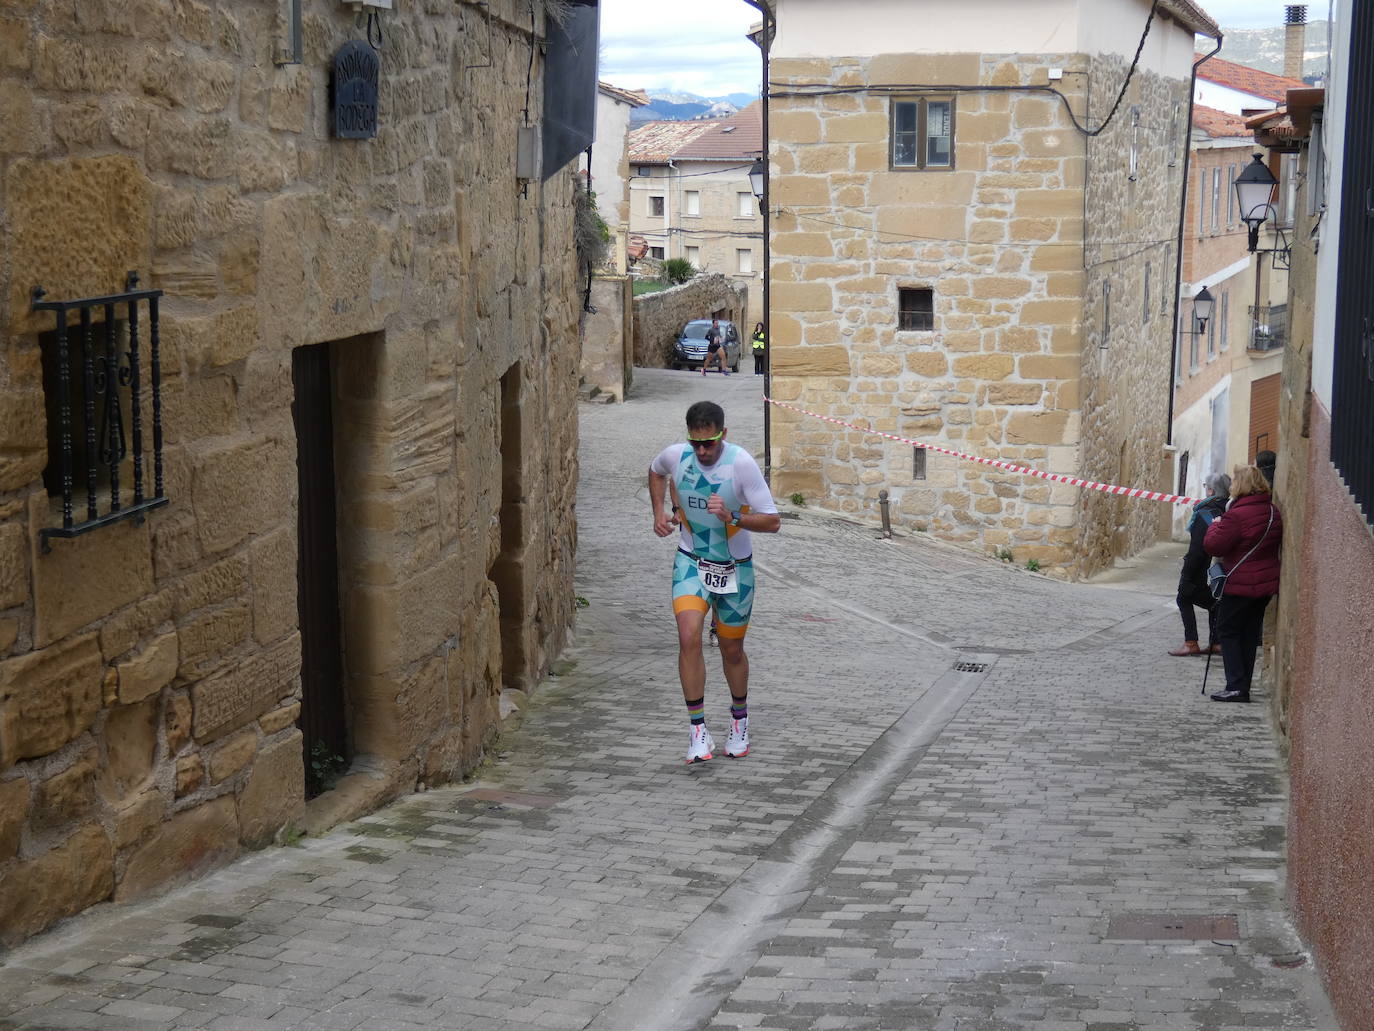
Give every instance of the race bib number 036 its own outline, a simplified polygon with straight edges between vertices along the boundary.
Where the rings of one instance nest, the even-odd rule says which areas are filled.
[[[703,585],[708,592],[716,594],[734,594],[738,592],[737,571],[735,563],[720,563],[697,559],[699,576]]]

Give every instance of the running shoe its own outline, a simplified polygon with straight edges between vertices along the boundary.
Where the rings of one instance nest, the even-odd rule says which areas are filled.
[[[693,724],[691,730],[691,737],[685,763],[690,764],[708,761],[713,757],[714,742],[709,732],[704,724]]]
[[[731,729],[727,739],[726,752],[727,757],[736,758],[744,758],[749,752],[748,717],[732,721]]]

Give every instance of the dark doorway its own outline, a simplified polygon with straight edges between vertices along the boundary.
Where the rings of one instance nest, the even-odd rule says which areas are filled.
[[[499,598],[502,653],[502,681],[505,688],[523,689],[528,686],[524,681],[526,666],[525,636],[527,632],[526,603],[522,546],[525,536],[523,503],[521,393],[521,365],[517,361],[500,379],[500,425],[501,503],[500,508],[501,552],[489,575],[496,584]]]
[[[302,654],[302,706],[298,724],[303,734],[307,798],[330,789],[349,759],[342,656],[343,652],[339,597],[336,484],[335,480],[331,346],[327,343],[295,349],[292,353],[294,396],[292,411],[296,431],[299,497],[298,512],[298,601]]]

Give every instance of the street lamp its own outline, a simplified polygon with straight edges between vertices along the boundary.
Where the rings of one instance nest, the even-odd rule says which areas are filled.
[[[1250,253],[1256,253],[1260,228],[1267,219],[1272,209],[1271,198],[1277,180],[1264,163],[1260,154],[1255,154],[1251,163],[1245,167],[1234,183],[1241,218],[1248,228],[1248,249]]]
[[[1212,315],[1216,300],[1205,285],[1194,298],[1194,316],[1196,327],[1196,335],[1205,334],[1208,321]]]
[[[752,191],[759,202],[761,211],[763,202],[767,167],[762,159],[757,159],[752,165],[748,174]]]

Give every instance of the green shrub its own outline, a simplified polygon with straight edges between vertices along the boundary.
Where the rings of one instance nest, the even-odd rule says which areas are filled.
[[[687,282],[697,274],[697,270],[688,260],[681,258],[673,258],[662,261],[661,276],[664,281],[675,286]]]

